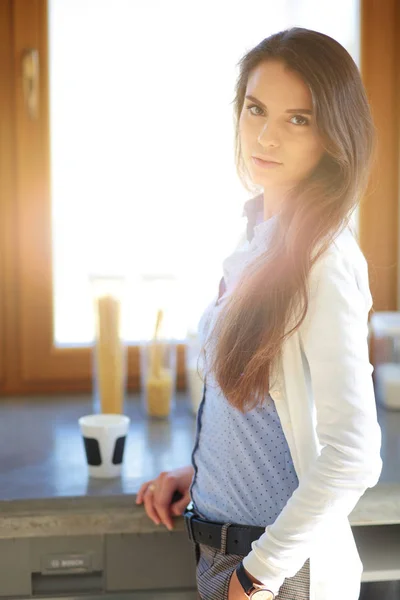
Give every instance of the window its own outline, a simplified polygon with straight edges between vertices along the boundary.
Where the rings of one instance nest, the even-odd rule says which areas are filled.
[[[375,310],[395,308],[396,275],[392,266],[397,260],[397,134],[396,57],[395,44],[398,15],[392,4],[378,9],[364,5],[361,31],[358,0],[338,0],[334,4],[308,0],[255,0],[246,11],[242,2],[223,3],[171,1],[89,0],[7,0],[0,4],[0,68],[5,77],[0,90],[0,273],[2,277],[0,331],[0,371],[1,393],[83,390],[90,388],[92,367],[90,345],[93,334],[88,278],[89,272],[123,272],[128,279],[129,305],[126,334],[131,343],[129,354],[130,386],[139,386],[138,340],[152,330],[156,304],[168,306],[170,333],[183,341],[178,351],[178,389],[184,380],[183,354],[186,331],[195,328],[205,306],[216,293],[224,259],[245,230],[241,209],[248,196],[235,173],[232,116],[236,64],[245,51],[274,31],[296,25],[317,29],[339,39],[358,63],[363,55],[365,78],[385,154],[379,168],[379,179],[360,220],[361,235],[373,265],[381,269],[372,280]],[[40,69],[39,110],[37,118],[30,118],[25,106],[21,72],[22,53],[29,48],[38,49]],[[369,41],[360,52],[360,33]]]
[[[230,2],[228,28],[225,4],[210,2],[196,4],[177,1],[134,2],[121,0],[49,0],[49,70],[53,227],[53,260],[55,339],[57,344],[89,344],[94,334],[88,277],[89,272],[123,272],[128,280],[130,316],[125,333],[133,343],[151,334],[158,303],[167,307],[171,335],[184,340],[188,328],[195,329],[204,306],[214,295],[221,273],[221,264],[242,231],[241,206],[247,198],[234,170],[231,103],[236,75],[235,64],[243,52],[269,34],[293,24],[315,28],[334,36],[359,60],[358,2],[345,0],[322,6],[317,0],[280,2],[257,0],[244,12],[242,3]]]

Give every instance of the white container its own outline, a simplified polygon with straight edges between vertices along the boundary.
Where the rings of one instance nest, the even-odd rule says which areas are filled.
[[[393,409],[400,410],[400,311],[380,311],[372,314],[370,322],[370,336],[373,349],[374,377],[377,399],[380,404],[388,408]]]
[[[129,430],[130,419],[127,415],[107,414],[94,414],[84,416],[79,419],[79,424],[84,442],[89,473],[90,477],[101,478],[112,478],[120,476],[121,472],[126,438]]]
[[[396,363],[385,363],[377,366],[376,369],[376,395],[379,402],[386,407],[391,409],[400,410],[400,364]]]

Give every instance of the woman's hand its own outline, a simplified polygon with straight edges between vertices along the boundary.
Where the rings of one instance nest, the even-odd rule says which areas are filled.
[[[228,600],[241,600],[248,599],[248,597],[245,593],[242,586],[239,581],[237,576],[236,567],[231,575],[228,587]],[[262,584],[259,580],[255,578],[245,569],[246,574],[250,578],[253,583],[257,583]]]
[[[232,574],[229,582],[228,591],[228,600],[248,600],[248,596],[245,593],[242,586],[239,581],[236,572],[236,567]]]
[[[190,496],[189,491],[194,472],[193,465],[189,465],[170,471],[161,473],[156,479],[145,482],[140,488],[136,498],[136,504],[140,504],[144,502],[144,507],[149,518],[158,525],[162,522],[169,530],[173,530],[173,521],[171,517],[181,515],[190,501]],[[179,500],[174,500],[174,496],[179,498]]]

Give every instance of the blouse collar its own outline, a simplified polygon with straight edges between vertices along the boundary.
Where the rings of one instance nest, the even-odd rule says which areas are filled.
[[[238,248],[223,261],[223,275],[225,286],[231,287],[237,281],[246,265],[253,261],[258,255],[267,250],[270,242],[270,232],[276,223],[278,215],[274,215],[263,221],[263,206],[260,202],[256,203],[254,198],[246,203],[244,210],[244,214],[248,217],[247,230],[247,240],[242,246]]]
[[[247,217],[247,239],[250,243],[251,248],[255,246],[259,247],[262,243],[267,241],[267,235],[273,225],[276,224],[277,214],[273,215],[264,221],[264,211],[263,194],[260,195],[250,199],[251,200],[246,201],[243,207],[243,216]]]

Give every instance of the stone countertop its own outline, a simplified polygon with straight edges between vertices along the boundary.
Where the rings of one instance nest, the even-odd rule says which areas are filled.
[[[88,477],[84,447],[78,423],[79,417],[95,412],[90,395],[79,395],[20,398],[0,398],[0,512],[3,501],[58,499],[67,497],[104,496],[115,496],[126,494],[136,494],[144,481],[156,477],[160,472],[189,464],[195,435],[196,421],[187,394],[178,392],[175,396],[175,406],[168,419],[148,418],[142,407],[140,394],[128,396],[124,411],[131,419],[130,427],[126,442],[121,478],[103,480]]]
[[[125,411],[131,418],[131,425],[125,451],[124,465],[121,478],[110,480],[97,480],[88,478],[83,445],[77,421],[80,416],[93,412],[91,397],[86,395],[43,398],[0,398],[0,538],[119,533],[147,533],[162,532],[173,536],[163,525],[157,526],[146,516],[143,506],[135,506],[135,497],[142,483],[157,476],[160,472],[189,464],[195,436],[196,421],[187,394],[177,392],[176,407],[168,420],[149,419],[141,408],[140,395],[129,396]],[[400,456],[400,411],[390,411],[378,405],[378,417],[382,430],[382,448],[383,470],[378,484],[363,495],[349,517],[352,526],[390,524],[400,523],[400,470],[396,467]],[[174,521],[174,531],[184,531],[183,517],[176,517]]]

